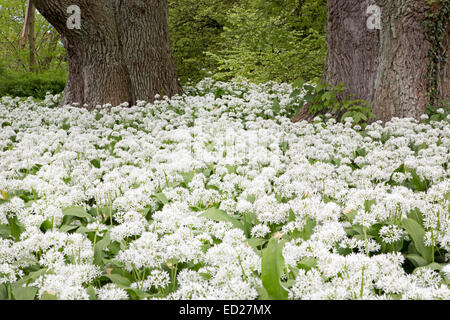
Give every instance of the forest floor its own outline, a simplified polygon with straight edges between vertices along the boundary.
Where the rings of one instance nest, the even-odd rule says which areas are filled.
[[[221,83],[206,79],[194,87],[186,88],[184,95],[169,99],[161,96],[154,104],[142,102],[131,108],[114,107],[109,111],[103,108],[90,111],[72,106],[56,107],[57,97],[49,96],[43,102],[4,97],[0,101],[0,299],[287,299],[450,299],[450,183],[449,174],[450,126],[448,118],[440,121],[395,119],[383,126],[376,121],[363,129],[349,121],[340,123],[329,117],[323,121],[291,123],[292,87],[286,84]]]

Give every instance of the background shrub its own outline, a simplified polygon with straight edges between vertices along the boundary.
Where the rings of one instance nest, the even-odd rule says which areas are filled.
[[[63,91],[67,80],[67,73],[63,71],[61,72],[48,72],[39,74],[31,73],[23,73],[1,72],[2,68],[0,66],[0,96],[25,97],[31,96],[40,100],[44,100],[46,93],[56,94]]]

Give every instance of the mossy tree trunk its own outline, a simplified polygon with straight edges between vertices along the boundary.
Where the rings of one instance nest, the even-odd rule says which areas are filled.
[[[55,28],[60,34],[67,53],[69,65],[69,76],[61,104],[77,103],[90,108],[109,103],[114,106],[127,102],[133,105],[137,100],[153,101],[156,94],[171,96],[182,92],[178,81],[169,37],[168,16],[168,6],[165,0],[34,0],[38,10]],[[68,29],[67,22],[71,14],[66,11],[72,5],[78,5],[81,13],[81,29]]]

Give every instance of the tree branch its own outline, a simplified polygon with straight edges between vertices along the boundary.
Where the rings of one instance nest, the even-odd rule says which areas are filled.
[[[24,25],[21,37],[21,43],[20,41],[21,49],[24,49],[25,47],[29,31],[29,22],[31,18],[31,17],[34,13],[35,8],[34,10],[33,0],[27,0],[27,5],[26,9]]]

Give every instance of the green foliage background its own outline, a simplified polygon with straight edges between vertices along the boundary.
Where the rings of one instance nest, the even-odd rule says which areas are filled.
[[[183,85],[189,82],[195,83],[206,77],[227,81],[240,76],[254,82],[266,82],[271,80],[279,82],[292,82],[298,79],[310,80],[321,76],[324,65],[326,52],[325,33],[326,11],[326,0],[168,0],[170,33],[178,75]],[[36,51],[37,69],[35,73],[29,73],[29,48],[20,49],[20,37],[24,20],[26,0],[0,0],[0,96],[6,95],[42,98],[46,90],[53,93],[61,90],[67,78],[67,62],[64,49],[57,33],[45,19],[37,13],[36,18]]]
[[[308,80],[321,76],[324,66],[326,51],[325,33],[326,13],[326,0],[187,0],[183,1],[171,0],[169,9],[171,34],[178,74],[183,83],[190,79],[195,82],[209,75],[218,80],[229,80],[240,76],[254,82],[266,82],[271,80],[279,82],[291,82],[300,78]]]

